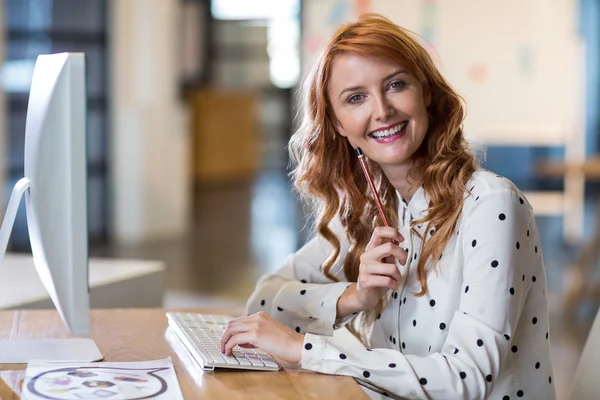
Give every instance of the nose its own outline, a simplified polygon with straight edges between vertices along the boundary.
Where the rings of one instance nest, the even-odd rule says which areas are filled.
[[[376,106],[375,115],[377,120],[383,122],[387,121],[391,116],[395,115],[395,111],[392,105],[386,97],[387,96],[380,96],[376,101]]]

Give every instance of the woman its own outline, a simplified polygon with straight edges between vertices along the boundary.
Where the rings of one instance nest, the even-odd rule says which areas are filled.
[[[317,236],[288,258],[279,271],[261,278],[248,303],[249,316],[231,321],[222,339],[222,348],[228,355],[235,345],[259,347],[280,359],[318,372],[352,376],[392,397],[416,399],[480,399],[555,398],[549,349],[548,318],[545,275],[538,234],[530,204],[514,185],[506,179],[479,168],[463,136],[461,126],[464,114],[460,98],[440,75],[426,51],[406,31],[380,16],[368,15],[339,29],[323,51],[305,85],[303,123],[291,139],[290,150],[298,164],[294,172],[296,188],[315,201]],[[368,157],[368,165],[392,227],[384,227],[357,158],[356,147]]]

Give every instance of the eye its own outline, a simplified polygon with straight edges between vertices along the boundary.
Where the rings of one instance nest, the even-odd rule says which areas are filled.
[[[348,98],[348,103],[353,104],[355,104],[359,102],[363,99],[364,96],[359,94],[355,94]]]
[[[399,80],[400,81],[395,81],[391,83],[390,84],[388,87],[390,89],[402,89],[406,86],[406,82]]]

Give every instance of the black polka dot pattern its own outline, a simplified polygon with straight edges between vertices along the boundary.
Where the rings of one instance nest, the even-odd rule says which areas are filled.
[[[310,343],[306,343],[304,347],[305,347],[306,350],[311,350],[312,348],[312,344]]]
[[[279,307],[277,307],[277,310],[281,312],[284,311],[283,308]]]
[[[301,282],[302,283],[304,284],[308,282],[304,279],[302,279]]]
[[[265,306],[265,302],[266,303],[264,299],[260,301],[262,302],[261,303],[260,302],[261,306]]]
[[[424,368],[415,367],[414,373],[423,389],[410,387],[405,390],[406,396],[416,399],[423,390],[440,390],[440,398],[451,398],[449,379],[471,392],[477,386],[488,393],[494,388],[495,398],[506,400],[528,397],[537,393],[549,394],[553,389],[545,381],[551,382],[550,369],[545,353],[532,344],[549,338],[547,320],[540,320],[545,314],[539,297],[545,294],[545,277],[541,275],[538,283],[535,273],[542,274],[541,254],[534,254],[540,245],[538,232],[528,204],[512,188],[508,188],[509,181],[498,182],[490,194],[488,185],[477,185],[479,197],[474,195],[465,204],[466,210],[457,221],[454,230],[458,236],[449,231],[450,240],[446,248],[437,248],[425,267],[434,272],[425,276],[432,283],[424,296],[416,295],[420,288],[415,270],[417,261],[424,260],[416,253],[431,236],[440,239],[437,228],[423,223],[417,236],[408,223],[409,216],[400,216],[399,228],[412,248],[404,248],[409,256],[409,264],[402,269],[403,277],[402,290],[389,290],[391,301],[384,303],[386,317],[376,311],[373,315],[382,323],[376,325],[390,341],[382,346],[408,354],[436,357],[440,354],[456,365],[449,375],[436,375]],[[338,347],[338,351],[328,355],[336,366],[352,361],[353,375],[378,382],[379,374],[395,377],[394,373],[404,368],[385,352]],[[286,312],[279,314],[291,328],[295,329],[296,307],[288,304],[287,299],[304,300],[311,305],[308,315],[315,315],[318,320],[326,320],[311,308],[322,300],[312,298],[320,294],[315,285],[291,286],[291,295],[281,297],[281,301],[273,300],[269,293],[257,298],[254,305],[269,303],[268,309],[276,308],[278,303]],[[460,363],[472,357],[476,359],[486,358],[492,346],[511,350],[503,365],[493,363],[479,370],[473,370]],[[503,312],[524,324],[525,335],[521,331],[513,332],[515,324],[506,324],[493,336],[472,327],[472,323],[494,324]],[[417,219],[427,214],[417,214],[413,206],[420,206],[421,198],[418,192],[409,210]],[[521,371],[526,379],[515,381],[507,380],[506,375]],[[319,342],[312,353],[311,357],[319,357],[323,345]],[[311,278],[315,272],[298,269],[298,275]],[[459,274],[449,272],[460,264]],[[407,305],[409,293],[416,294]],[[302,325],[302,332],[310,327]],[[511,369],[518,364],[517,372]],[[442,393],[447,386],[449,393]],[[523,282],[517,281],[520,274]],[[328,309],[333,305],[328,300]],[[530,299],[536,296],[536,303]],[[396,378],[403,379],[403,373]]]
[[[301,329],[300,327],[296,327],[295,330],[297,333],[300,333]]]

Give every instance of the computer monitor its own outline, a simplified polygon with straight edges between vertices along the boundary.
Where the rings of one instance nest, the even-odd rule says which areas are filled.
[[[85,56],[81,53],[61,53],[39,56],[34,67],[26,120],[24,162],[24,176],[14,187],[0,231],[0,261],[4,256],[20,201],[24,194],[28,230],[35,268],[67,328],[72,335],[88,335],[90,330],[89,305],[87,202],[86,123]],[[0,341],[0,363],[13,362],[26,362],[36,359],[89,362],[103,358],[92,340],[71,338],[62,340],[10,340]]]

